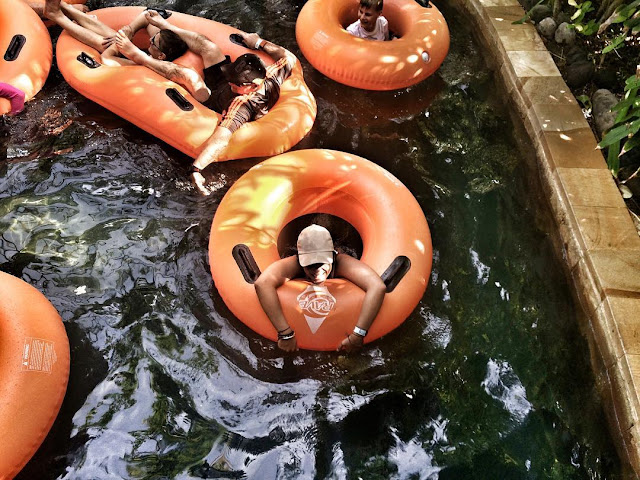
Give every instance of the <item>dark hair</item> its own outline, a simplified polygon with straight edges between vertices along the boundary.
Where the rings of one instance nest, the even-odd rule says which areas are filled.
[[[251,83],[253,80],[265,78],[266,74],[266,67],[260,58],[256,54],[248,53],[240,56],[233,62],[221,67],[228,81],[237,85],[241,85],[245,83]]]
[[[383,0],[360,0],[360,6],[366,8],[375,8],[375,10],[379,12],[382,11],[383,7]]]
[[[165,55],[167,61],[172,61],[186,53],[188,47],[186,43],[182,40],[178,34],[170,30],[161,30],[159,33],[160,41],[159,46],[160,51]]]

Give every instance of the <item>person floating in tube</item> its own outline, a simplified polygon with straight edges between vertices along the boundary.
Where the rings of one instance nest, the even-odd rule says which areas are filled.
[[[145,13],[149,23],[163,31],[171,31],[185,41],[191,51],[201,56],[204,63],[203,79],[194,70],[164,61],[159,61],[144,54],[132,43],[127,35],[118,32],[116,40],[120,52],[128,58],[153,70],[171,80],[181,84],[200,102],[206,107],[223,114],[220,122],[190,169],[192,183],[204,195],[211,193],[205,184],[205,179],[201,172],[210,164],[218,161],[228,145],[233,133],[245,123],[261,118],[270,110],[279,98],[281,85],[289,76],[297,61],[296,57],[290,52],[282,47],[260,38],[257,33],[238,33],[247,48],[264,51],[276,62],[267,67],[257,54],[245,53],[232,62],[225,56],[220,47],[203,35],[174,26],[155,11],[150,10]]]
[[[383,7],[383,0],[360,0],[358,12],[358,20],[347,27],[348,32],[357,37],[365,39],[384,41],[390,40],[390,36],[387,19],[381,15]]]
[[[117,32],[93,16],[75,8],[60,0],[46,0],[43,12],[45,17],[64,29],[74,38],[100,52],[103,63],[110,66],[128,66],[135,65],[138,63],[129,59],[121,57],[116,40]],[[188,46],[180,37],[172,32],[163,32],[149,23],[147,12],[142,12],[128,25],[122,27],[119,31],[125,37],[132,38],[139,29],[146,29],[151,39],[148,54],[139,52],[143,55],[161,62],[166,61],[169,65],[175,59],[187,52]]]
[[[303,278],[316,285],[322,285],[328,278],[339,277],[350,281],[365,292],[363,303],[353,332],[349,333],[337,349],[348,352],[361,347],[368,330],[379,312],[386,290],[386,286],[378,274],[366,264],[348,255],[337,253],[334,249],[332,237],[327,229],[313,223],[301,231],[297,240],[297,255],[278,260],[264,270],[254,284],[261,306],[278,333],[278,348],[288,352],[298,350],[295,334],[284,316],[276,290],[287,281],[296,278]]]

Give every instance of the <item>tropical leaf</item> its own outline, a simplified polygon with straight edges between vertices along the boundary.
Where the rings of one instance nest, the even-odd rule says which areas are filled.
[[[620,111],[623,109],[628,108],[632,108],[630,107],[636,108],[640,107],[640,98],[634,97],[633,98],[629,97],[619,102],[614,106],[610,110],[614,112],[616,111]]]
[[[619,158],[620,148],[620,141],[617,141],[610,146],[608,151],[607,160],[607,164],[609,169],[614,177],[617,178],[619,170],[620,162]]]
[[[640,119],[635,121],[620,125],[609,130],[604,136],[602,140],[598,145],[601,148],[609,147],[615,143],[619,143],[619,141],[623,139],[631,136],[635,134],[640,128]]]
[[[626,34],[622,34],[613,39],[612,43],[610,44],[602,50],[602,53],[607,53],[613,50],[618,48],[622,43],[623,45],[626,37]]]
[[[625,83],[625,91],[628,91],[633,89],[637,90],[640,89],[640,77],[635,75],[628,78]]]
[[[590,98],[588,95],[580,95],[575,98],[585,107],[588,108],[592,108],[592,106]]]
[[[621,156],[640,145],[640,137],[639,135],[635,135],[629,139],[625,142],[621,152],[620,155]]]

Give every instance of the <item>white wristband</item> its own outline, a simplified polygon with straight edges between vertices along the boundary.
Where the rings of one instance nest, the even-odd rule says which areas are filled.
[[[355,334],[359,336],[364,338],[367,335],[368,331],[357,326],[355,326],[353,332]]]
[[[264,43],[263,39],[261,39],[259,38],[256,42],[254,47],[256,50],[260,48],[260,46]]]

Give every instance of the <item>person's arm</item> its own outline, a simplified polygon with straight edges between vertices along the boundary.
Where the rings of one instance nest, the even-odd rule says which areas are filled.
[[[348,255],[342,254],[337,255],[337,265],[336,276],[343,278],[350,281],[364,291],[365,295],[360,313],[356,323],[356,327],[368,331],[380,309],[386,292],[386,286],[378,274],[366,264]],[[361,347],[363,343],[364,337],[352,332],[342,342],[338,349],[349,352],[353,349]]]
[[[114,42],[101,54],[102,63],[107,66],[130,66],[137,65],[134,61],[121,57],[117,46]]]
[[[208,61],[212,65],[224,61],[225,57],[218,45],[205,36],[199,33],[181,28],[172,24],[161,16],[157,11],[149,10],[144,13],[149,24],[161,30],[169,30],[176,34],[186,43],[189,50],[199,55],[205,59],[206,56]]]
[[[272,58],[276,62],[282,58],[286,58],[289,69],[292,69],[295,65],[297,61],[296,56],[284,48],[266,40],[261,38],[257,33],[252,33],[238,32],[242,38],[247,47],[256,50],[260,48]]]
[[[295,334],[289,325],[283,313],[279,298],[277,294],[277,289],[287,281],[297,276],[302,272],[298,262],[297,256],[291,256],[273,263],[263,271],[254,284],[257,296],[264,311],[279,335],[289,336],[293,335],[290,339],[278,339],[278,347],[285,351],[293,351],[298,349]]]
[[[203,195],[209,195],[209,192],[205,185],[205,178],[200,172],[211,163],[217,161],[229,143],[232,133],[228,128],[218,125],[212,135],[207,141],[204,148],[192,165],[192,170],[191,174],[194,185]]]
[[[383,17],[379,17],[384,19],[383,26],[382,30],[383,30],[384,41],[388,41],[391,40],[391,34],[389,30],[389,25],[387,19]]]
[[[209,98],[210,92],[203,80],[194,70],[175,64],[176,63],[156,59],[146,54],[132,43],[125,32],[118,31],[116,38],[116,45],[119,52],[136,64],[144,66],[152,70],[162,76],[185,87],[189,92],[197,101],[201,102],[205,101]]]

